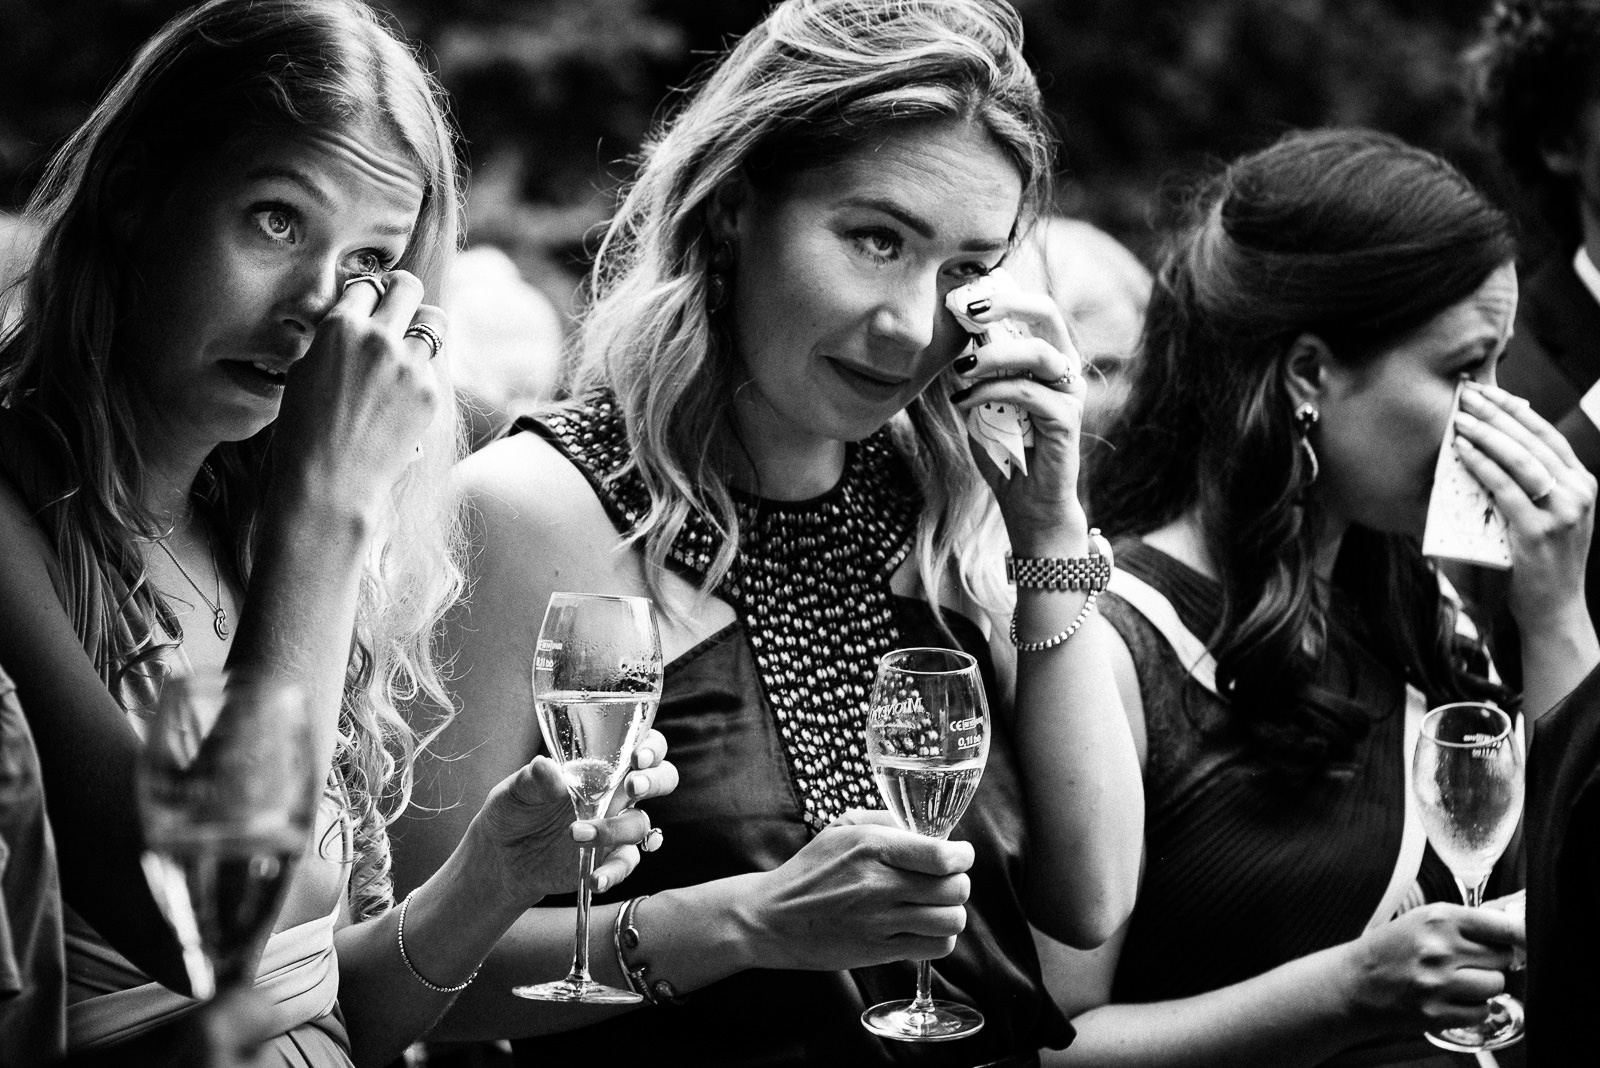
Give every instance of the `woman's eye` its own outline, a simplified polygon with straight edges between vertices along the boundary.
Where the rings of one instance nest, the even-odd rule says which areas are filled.
[[[367,250],[355,255],[355,267],[358,274],[375,274],[384,272],[390,268],[390,262],[384,254],[374,250]]]
[[[887,261],[897,256],[901,248],[900,236],[891,231],[879,229],[869,229],[860,231],[853,235],[854,241],[865,254],[874,260]]]
[[[970,281],[986,274],[992,269],[989,265],[979,262],[957,264],[952,268],[953,272],[964,281]]]
[[[293,243],[295,239],[294,217],[291,212],[282,208],[263,208],[255,210],[253,217],[256,225],[264,236],[275,242]]]

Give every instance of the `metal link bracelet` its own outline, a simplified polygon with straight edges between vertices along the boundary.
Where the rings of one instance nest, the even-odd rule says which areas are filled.
[[[1040,641],[1023,641],[1019,639],[1015,612],[1012,617],[1009,634],[1013,646],[1020,652],[1040,652],[1054,647],[1067,641],[1080,629],[1095,609],[1099,591],[1091,591],[1084,605],[1064,630],[1059,633]]]

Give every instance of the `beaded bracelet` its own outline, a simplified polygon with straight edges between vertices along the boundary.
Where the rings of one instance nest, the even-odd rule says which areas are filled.
[[[414,966],[407,951],[404,938],[404,929],[408,907],[417,890],[415,887],[405,898],[400,905],[397,929],[397,943],[401,959],[410,973],[421,985],[434,992],[448,994],[459,993],[468,987],[475,979],[481,969],[481,964],[462,982],[453,986],[443,986],[435,983],[424,977]]]
[[[1073,636],[1082,626],[1095,609],[1098,591],[1091,591],[1084,605],[1064,630],[1057,634],[1040,641],[1025,642],[1019,639],[1015,612],[1012,616],[1009,635],[1012,643],[1019,652],[1037,652],[1047,650],[1065,642]]]
[[[628,900],[618,912],[614,928],[614,947],[619,968],[632,990],[653,1005],[671,1004],[677,1005],[683,1002],[670,982],[664,978],[652,981],[648,978],[649,964],[642,962],[632,966],[627,955],[629,951],[637,949],[641,940],[638,928],[634,923],[634,915],[637,908],[650,895],[641,895]]]

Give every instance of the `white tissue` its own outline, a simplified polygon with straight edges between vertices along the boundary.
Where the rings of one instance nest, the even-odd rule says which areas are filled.
[[[1001,403],[987,403],[969,411],[966,421],[968,432],[982,447],[1003,477],[1009,479],[1014,469],[1026,475],[1028,471],[1026,449],[1034,444],[1034,429],[1027,413],[1013,405]],[[946,295],[946,307],[966,331],[974,337],[963,354],[978,353],[994,342],[1031,336],[1021,324],[1005,319],[987,323],[978,322],[966,316],[966,309],[972,302],[1018,288],[1014,280],[1001,267]]]

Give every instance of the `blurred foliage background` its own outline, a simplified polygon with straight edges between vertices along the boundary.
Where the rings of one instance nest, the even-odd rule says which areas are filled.
[[[1063,140],[1059,209],[1105,228],[1147,260],[1155,250],[1154,226],[1176,192],[1170,177],[1256,147],[1289,127],[1355,123],[1385,129],[1446,155],[1506,200],[1515,199],[1471,133],[1461,56],[1474,37],[1489,0],[1016,0],[1028,28],[1029,49]],[[494,243],[511,253],[526,276],[564,306],[641,137],[701,65],[766,11],[767,0],[376,0],[421,47],[452,95],[472,173],[470,241]],[[0,211],[22,205],[51,149],[87,110],[142,40],[185,4],[185,0],[0,0]]]

